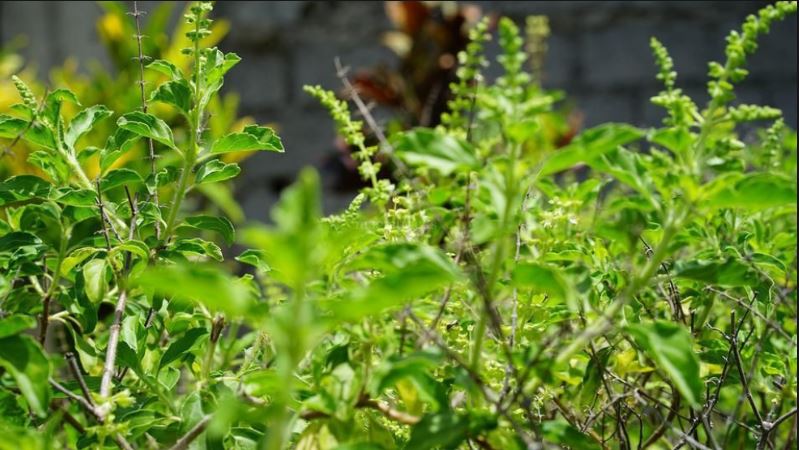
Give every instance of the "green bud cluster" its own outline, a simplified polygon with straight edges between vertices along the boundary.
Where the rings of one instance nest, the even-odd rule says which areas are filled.
[[[32,113],[35,113],[38,108],[37,100],[35,96],[29,87],[20,78],[15,75],[14,74],[11,78],[19,94],[22,99],[24,105],[30,109]]]
[[[347,102],[337,98],[335,93],[318,86],[305,86],[304,90],[319,101],[329,112],[335,123],[337,131],[349,145],[356,147],[357,151],[353,153],[353,158],[359,162],[358,171],[363,179],[371,182],[372,188],[365,190],[371,200],[380,203],[385,203],[393,189],[393,185],[387,180],[378,180],[377,176],[381,168],[381,163],[372,161],[378,150],[378,146],[366,146],[362,127],[362,121],[352,120]]]
[[[690,97],[684,94],[681,89],[676,88],[677,73],[674,69],[673,61],[664,45],[660,41],[653,37],[650,42],[650,46],[654,55],[656,63],[659,69],[657,79],[663,82],[665,89],[651,99],[652,103],[662,107],[667,110],[669,115],[664,121],[667,125],[687,127],[694,123],[694,118],[697,114],[697,107]]]
[[[525,32],[527,39],[526,49],[530,57],[530,67],[533,80],[536,84],[540,84],[542,80],[544,61],[548,48],[548,40],[550,33],[549,20],[547,16],[533,15],[527,17]]]
[[[774,120],[779,118],[782,116],[782,112],[778,109],[772,107],[746,104],[743,104],[729,109],[729,117],[736,122],[741,122],[763,120]]]
[[[188,39],[196,45],[203,39],[211,34],[210,27],[213,21],[205,16],[214,8],[212,2],[195,2],[189,9],[189,13],[185,14],[184,17],[187,23],[193,25],[193,29],[189,31],[185,34]],[[184,48],[181,53],[188,55],[192,55],[196,49],[192,48]]]
[[[499,22],[498,30],[499,32],[499,43],[504,53],[497,57],[499,63],[504,67],[505,74],[497,80],[496,85],[505,90],[506,94],[511,98],[520,99],[524,92],[523,86],[530,82],[530,76],[522,70],[524,64],[527,59],[527,55],[524,51],[524,42],[520,35],[518,26],[509,18],[503,17]]]
[[[713,102],[720,106],[728,103],[735,98],[732,85],[745,79],[749,72],[744,67],[746,63],[746,57],[754,52],[758,48],[757,40],[760,35],[768,33],[773,22],[784,19],[787,15],[797,12],[797,1],[781,1],[761,9],[757,15],[749,15],[744,23],[740,32],[735,30],[730,33],[727,38],[727,45],[725,50],[726,62],[723,66],[717,62],[710,62],[709,67],[709,73],[711,80],[708,84],[708,91]]]
[[[490,35],[488,31],[488,18],[484,18],[469,31],[469,43],[464,51],[459,52],[458,57],[459,67],[456,72],[457,81],[451,84],[450,87],[453,97],[448,103],[449,112],[442,115],[441,120],[442,124],[451,130],[465,130],[468,124],[468,117],[474,101],[475,93],[474,85],[482,83],[482,77],[481,70],[488,65],[483,49],[486,42],[490,40]]]
[[[766,130],[766,135],[763,144],[763,150],[766,167],[778,167],[780,164],[780,159],[784,150],[783,145],[783,135],[785,128],[784,119],[780,118],[773,123],[773,125]]]
[[[364,147],[365,138],[362,132],[362,121],[352,120],[348,106],[346,102],[337,98],[334,92],[323,89],[320,85],[314,86],[305,86],[304,91],[317,99],[329,112],[335,123],[337,131],[346,141],[350,145],[360,148]]]

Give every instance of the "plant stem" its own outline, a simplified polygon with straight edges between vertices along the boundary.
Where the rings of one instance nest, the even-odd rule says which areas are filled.
[[[53,297],[59,285],[61,272],[61,267],[66,249],[66,240],[62,235],[61,243],[55,266],[52,280],[47,292],[43,300],[43,310],[40,319],[40,325],[39,342],[43,347],[46,339],[49,322],[50,310],[50,305]]]
[[[200,131],[200,122],[202,115],[200,100],[202,92],[201,81],[200,50],[199,40],[194,40],[194,70],[195,74],[194,87],[194,107],[191,112],[189,123],[190,128],[189,139],[189,143],[184,158],[184,163],[178,183],[168,215],[166,228],[162,237],[165,242],[174,230],[175,223],[177,215],[191,179],[193,166],[196,162],[198,153],[198,142]],[[195,32],[199,33],[200,27],[199,20],[195,22]]]
[[[133,5],[134,10],[133,15],[135,19],[139,69],[139,81],[141,101],[142,112],[147,113],[147,104],[145,95],[144,66],[144,58],[142,46],[142,37],[140,23],[140,17],[144,12],[138,10],[137,2],[134,0]],[[154,177],[156,173],[156,166],[153,139],[147,138],[148,143],[151,175]],[[159,207],[158,185],[153,190],[152,199],[154,204]],[[157,240],[160,239],[161,229],[160,221],[156,220],[154,224],[155,226],[155,235]]]
[[[104,367],[101,382],[100,395],[107,398],[111,392],[116,356],[116,352],[118,344],[122,318],[126,306],[127,296],[127,291],[122,287],[115,309],[113,323],[110,328],[109,340],[108,342]]]

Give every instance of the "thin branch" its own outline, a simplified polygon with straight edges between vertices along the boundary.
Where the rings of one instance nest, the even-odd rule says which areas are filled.
[[[122,319],[126,307],[127,293],[125,289],[122,288],[115,308],[113,323],[110,328],[109,339],[106,352],[106,357],[101,382],[100,395],[105,398],[109,397],[111,393],[114,370]]]
[[[198,436],[204,432],[210,422],[212,415],[206,415],[191,429],[183,436],[177,440],[170,450],[183,450],[189,447],[189,446]]]
[[[349,80],[347,76],[348,68],[342,66],[340,59],[337,56],[334,60],[337,75],[369,127],[382,146],[388,151],[388,154],[395,166],[401,171],[406,171],[405,165],[395,156],[394,149],[386,137],[381,128],[377,123],[366,104],[362,100],[358,92]]]
[[[64,355],[68,363],[68,366],[73,376],[78,382],[84,397],[88,403],[94,407],[95,406],[89,389],[82,374],[76,358],[73,352],[69,352]]]
[[[737,334],[730,337],[730,344],[732,347],[735,364],[738,371],[744,394],[750,405],[757,419],[758,423],[763,424],[763,419],[751,393],[744,369],[743,370],[742,360],[738,346]],[[732,321],[734,324],[735,316],[733,311],[732,317]]]
[[[147,103],[145,95],[144,67],[143,64],[144,59],[142,43],[142,37],[140,23],[140,17],[146,12],[138,10],[138,6],[135,0],[133,4],[134,11],[132,15],[134,16],[136,28],[136,36],[138,54],[139,72],[139,82],[142,112],[147,113]],[[150,163],[151,176],[155,177],[156,173],[156,160],[153,141],[151,138],[148,138],[149,157]],[[155,238],[160,241],[161,229],[160,224],[160,220],[156,220],[154,224],[155,226]],[[152,200],[157,208],[159,205],[158,188],[156,185],[152,194]]]
[[[775,429],[785,421],[789,419],[797,413],[797,407],[794,407],[794,408],[785,414],[781,416],[777,419],[771,424],[770,431],[772,431]]]
[[[413,425],[419,422],[421,418],[417,416],[401,411],[394,409],[392,406],[385,402],[369,398],[366,394],[362,394],[354,408],[364,408],[373,409],[379,412],[387,418],[396,422],[406,425]],[[301,412],[300,417],[306,420],[310,420],[329,417],[328,413],[312,410]]]
[[[101,217],[102,230],[106,243],[107,249],[111,251],[111,242],[108,227],[110,227],[115,236],[118,241],[121,241],[120,237],[113,225],[106,212],[102,198],[101,189],[99,180],[95,180],[96,192],[97,196],[96,201]]]
[[[102,422],[101,417],[95,407],[91,404],[84,398],[74,393],[59,383],[52,379],[50,379],[49,382],[55,389],[61,392],[74,401],[81,405],[85,410],[91,414],[100,421]]]
[[[126,308],[127,296],[126,287],[122,276],[119,276],[117,284],[119,288],[120,292],[117,303],[115,307],[113,322],[110,328],[109,338],[106,353],[106,357],[101,382],[100,394],[104,399],[110,396],[114,379],[115,363],[122,320]],[[132,240],[135,235],[136,223],[138,210],[136,206],[136,202],[131,196],[126,186],[126,191],[131,208],[131,223],[128,229],[128,240]],[[131,253],[127,252],[125,262],[125,270],[129,270]],[[104,415],[106,411],[100,411]]]

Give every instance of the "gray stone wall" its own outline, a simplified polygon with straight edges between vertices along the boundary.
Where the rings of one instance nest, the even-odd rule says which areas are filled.
[[[302,92],[302,85],[318,83],[331,88],[338,87],[333,64],[334,56],[354,68],[394,62],[393,54],[380,45],[380,35],[389,28],[382,2],[297,1],[293,2],[246,2],[218,1],[215,14],[232,22],[231,32],[220,46],[241,55],[245,61],[232,71],[225,88],[241,93],[241,113],[253,115],[261,122],[277,123],[287,149],[286,155],[262,154],[248,160],[238,184],[239,196],[249,217],[261,218],[280,190],[306,164],[322,165],[324,158],[334,152],[332,123],[323,110]],[[656,124],[661,118],[660,111],[647,101],[658,89],[648,42],[655,35],[669,48],[679,74],[679,85],[696,98],[704,100],[707,61],[723,58],[724,38],[728,31],[765,3],[761,2],[574,1],[556,2],[478,1],[483,10],[508,15],[521,23],[528,14],[544,14],[550,16],[552,35],[546,67],[545,85],[567,91],[570,101],[583,112],[586,126],[608,121],[625,121],[640,125]],[[4,42],[19,34],[28,34],[28,45],[24,53],[45,70],[71,54],[83,62],[104,57],[93,26],[101,10],[92,2],[1,2],[0,7],[0,38]],[[751,75],[738,91],[741,101],[762,103],[782,108],[790,125],[797,127],[797,22],[795,18],[774,27],[750,62]],[[350,194],[330,192],[326,196],[330,210],[345,203]],[[152,8],[150,2],[142,2],[142,8]]]

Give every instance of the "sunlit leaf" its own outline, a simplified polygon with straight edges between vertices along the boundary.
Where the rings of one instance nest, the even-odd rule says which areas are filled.
[[[150,138],[171,148],[176,148],[173,138],[171,128],[162,120],[152,115],[141,112],[131,112],[120,117],[117,122],[118,127],[136,134],[140,136]]]
[[[211,153],[224,153],[242,151],[252,151],[261,150],[277,152],[283,152],[284,148],[280,139],[271,128],[254,125],[249,125],[240,133],[232,133],[222,137],[215,142],[211,148]]]
[[[698,356],[692,347],[693,341],[690,332],[684,327],[676,323],[661,321],[627,326],[626,330],[635,340],[635,341],[668,377],[686,401],[696,408],[701,405],[705,386],[700,374]]]
[[[397,155],[410,165],[426,167],[437,171],[443,175],[447,175],[462,169],[473,169],[479,166],[479,162],[475,154],[474,148],[468,143],[450,135],[444,134],[431,129],[425,129],[420,128],[400,134],[394,138],[393,143]]]

